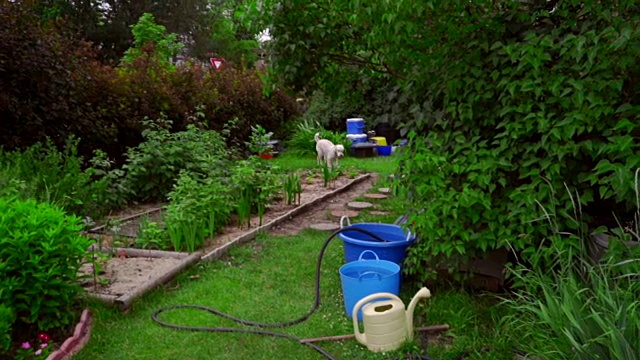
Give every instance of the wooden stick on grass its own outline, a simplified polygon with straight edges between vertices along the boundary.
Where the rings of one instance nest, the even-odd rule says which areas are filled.
[[[335,340],[340,340],[354,338],[356,334],[348,334],[346,335],[330,336],[315,338],[301,339],[299,343],[309,343],[322,341]],[[450,329],[450,327],[447,323],[442,325],[436,325],[416,328],[415,331],[434,332],[441,332]]]

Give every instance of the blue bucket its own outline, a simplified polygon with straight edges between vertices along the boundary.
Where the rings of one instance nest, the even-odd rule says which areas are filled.
[[[381,156],[390,156],[392,152],[392,146],[384,146],[378,145],[377,147],[378,155]]]
[[[382,292],[386,292],[399,295],[400,287],[400,266],[393,262],[379,259],[376,253],[370,250],[365,250],[359,255],[358,260],[345,264],[339,269],[342,285],[345,310],[348,317],[352,318],[353,309],[359,300],[369,295]],[[366,252],[371,253],[375,256],[375,260],[371,260],[361,259]],[[358,313],[358,319],[362,322],[362,313],[360,309]]]
[[[391,224],[373,223],[358,223],[352,225],[347,217],[342,217],[340,223],[343,228],[345,219],[349,228],[357,228],[371,232],[387,242],[381,242],[376,240],[372,237],[356,230],[345,230],[337,235],[343,241],[345,258],[347,263],[357,260],[359,255],[366,250],[372,250],[378,255],[380,259],[390,261],[395,263],[401,265],[406,255],[406,249],[416,241],[416,237],[410,231],[406,231],[400,226]]]
[[[360,134],[364,133],[364,119],[360,118],[353,118],[351,119],[347,119],[346,123],[347,129],[347,134]]]
[[[348,134],[347,137],[351,142],[353,144],[362,143],[366,143],[368,142],[368,138],[366,134]]]

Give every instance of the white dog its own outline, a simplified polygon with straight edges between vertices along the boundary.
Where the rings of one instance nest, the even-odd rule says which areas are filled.
[[[324,139],[320,139],[320,134],[316,133],[314,138],[316,143],[317,159],[319,165],[327,164],[332,169],[338,166],[338,159],[344,156],[344,146],[340,144],[334,145],[331,141]]]

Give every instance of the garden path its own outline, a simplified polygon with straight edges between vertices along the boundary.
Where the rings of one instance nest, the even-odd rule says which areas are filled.
[[[347,210],[347,203],[353,201],[360,196],[366,193],[372,188],[378,179],[378,175],[374,173],[366,180],[355,185],[346,191],[333,197],[328,201],[319,205],[312,209],[282,224],[271,229],[269,233],[273,235],[279,235],[286,236],[293,235],[315,223],[334,223],[339,224],[340,218],[330,214],[336,210]]]

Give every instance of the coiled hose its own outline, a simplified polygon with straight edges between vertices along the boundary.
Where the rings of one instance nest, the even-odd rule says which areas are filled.
[[[180,325],[169,323],[159,319],[159,314],[170,311],[181,309],[195,309],[207,312],[233,321],[246,326],[257,328],[282,328],[298,324],[305,321],[316,311],[320,304],[320,293],[321,265],[326,249],[331,241],[339,234],[344,231],[357,231],[369,236],[379,242],[390,242],[369,231],[355,227],[348,226],[340,228],[331,234],[325,241],[320,251],[316,265],[315,290],[315,299],[314,303],[308,312],[304,315],[296,319],[287,322],[267,324],[244,320],[224,313],[209,307],[198,305],[188,305],[188,304],[163,307],[155,311],[151,316],[154,321],[162,326],[174,329],[189,331],[206,332],[226,332],[258,334],[268,336],[284,338],[303,344],[312,348],[328,359],[333,360],[338,360],[321,347],[312,343],[301,343],[302,339],[283,333],[276,332],[258,329],[252,329],[217,327],[200,327]],[[407,355],[413,359],[417,359],[434,360],[425,355]]]

